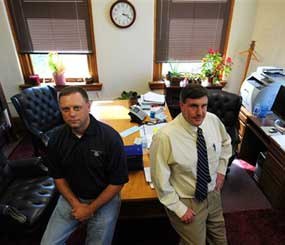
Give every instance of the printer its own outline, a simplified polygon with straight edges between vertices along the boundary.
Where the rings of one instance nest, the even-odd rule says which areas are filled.
[[[255,105],[259,104],[261,106],[265,105],[270,111],[273,103],[281,85],[285,85],[285,76],[284,69],[282,68],[264,66],[262,67],[258,67],[256,71],[246,78],[243,83],[240,90],[240,94],[242,98],[242,104],[251,114],[254,111]]]

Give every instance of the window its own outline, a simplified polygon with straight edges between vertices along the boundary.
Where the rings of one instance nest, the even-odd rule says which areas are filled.
[[[190,63],[162,63],[162,75],[165,76],[168,72],[168,71],[172,70],[173,67],[175,67],[175,69],[177,72],[186,73],[196,73],[194,74],[200,73],[202,63],[198,62],[194,63],[194,62]],[[172,69],[171,67],[172,65]]]
[[[90,0],[63,0],[59,1],[49,0],[6,0],[6,4],[15,35],[16,44],[25,80],[32,74],[39,74],[41,78],[46,78],[51,77],[47,64],[47,54],[51,51],[56,51],[62,56],[66,71],[65,76],[68,78],[79,78],[92,76],[95,81],[98,81],[96,58],[91,17],[91,6]]]
[[[83,78],[90,77],[88,69],[88,61],[86,55],[67,54],[61,54],[59,55],[62,60],[65,67],[65,76],[69,78]],[[52,76],[51,72],[48,68],[48,55],[46,54],[31,54],[30,56],[33,67],[34,73],[39,75],[42,78],[52,78]]]
[[[210,47],[223,53],[225,53],[227,42],[228,26],[233,0],[166,0],[157,0],[156,13],[156,46],[154,70],[154,79],[163,73],[163,70],[167,69],[167,63],[184,63],[181,67],[187,65],[191,67],[187,72],[190,72],[196,69],[197,65],[192,65],[192,63],[199,63],[204,55],[205,55]],[[161,74],[155,74],[157,71]]]

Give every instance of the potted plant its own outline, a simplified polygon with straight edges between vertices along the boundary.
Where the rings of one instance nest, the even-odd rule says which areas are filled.
[[[178,64],[173,63],[169,63],[170,69],[167,74],[166,77],[167,80],[170,81],[170,85],[174,86],[178,86],[180,85],[180,81],[184,80],[185,78],[184,74],[180,72],[178,72]]]
[[[188,72],[190,73],[185,73],[185,77],[188,81],[188,83],[193,84],[201,84],[201,74],[197,73],[192,73]]]
[[[64,74],[65,68],[61,58],[60,57],[57,52],[50,52],[48,55],[48,63],[49,67],[52,72],[53,78],[54,80],[56,85],[64,85],[65,83],[65,79]]]
[[[233,62],[232,61],[231,57],[226,57],[221,55],[221,53],[210,48],[208,52],[202,60],[202,66],[201,73],[202,77],[207,78],[208,78],[209,83],[214,84],[218,84],[222,81],[224,77],[227,77],[232,69]]]

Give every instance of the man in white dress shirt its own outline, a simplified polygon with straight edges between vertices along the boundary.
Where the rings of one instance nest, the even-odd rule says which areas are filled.
[[[206,244],[206,240],[210,244],[227,244],[224,219],[221,203],[221,196],[220,192],[223,185],[227,166],[228,160],[232,152],[230,135],[229,137],[224,126],[217,116],[207,111],[208,97],[207,90],[203,87],[199,85],[189,85],[182,89],[180,96],[180,105],[181,113],[171,122],[156,133],[153,139],[150,151],[151,167],[151,171],[152,179],[160,201],[166,207],[166,211],[172,225],[181,238],[181,244],[190,244],[201,245]],[[208,160],[206,162],[207,167],[208,179],[206,186],[205,196],[202,201],[196,194],[198,165],[197,132],[199,128],[202,133],[206,145],[203,158]]]

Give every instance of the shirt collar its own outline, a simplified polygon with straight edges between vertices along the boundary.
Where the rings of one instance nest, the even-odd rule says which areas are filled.
[[[90,122],[87,128],[82,136],[85,135],[96,135],[96,133],[98,129],[98,121],[90,114],[89,113],[90,121]],[[72,129],[67,125],[65,126],[67,126],[70,133],[76,137],[72,131]]]
[[[182,114],[181,112],[177,117],[177,118],[181,124],[184,129],[192,135],[195,136],[197,133],[198,127],[196,126],[194,126],[187,121]],[[206,116],[204,120],[200,126],[199,127],[203,129],[203,125],[205,120],[207,116],[207,113]]]
[[[90,121],[90,122],[85,132],[84,133],[84,134],[89,135],[96,135],[96,133],[98,129],[98,121],[90,114],[89,113]]]

